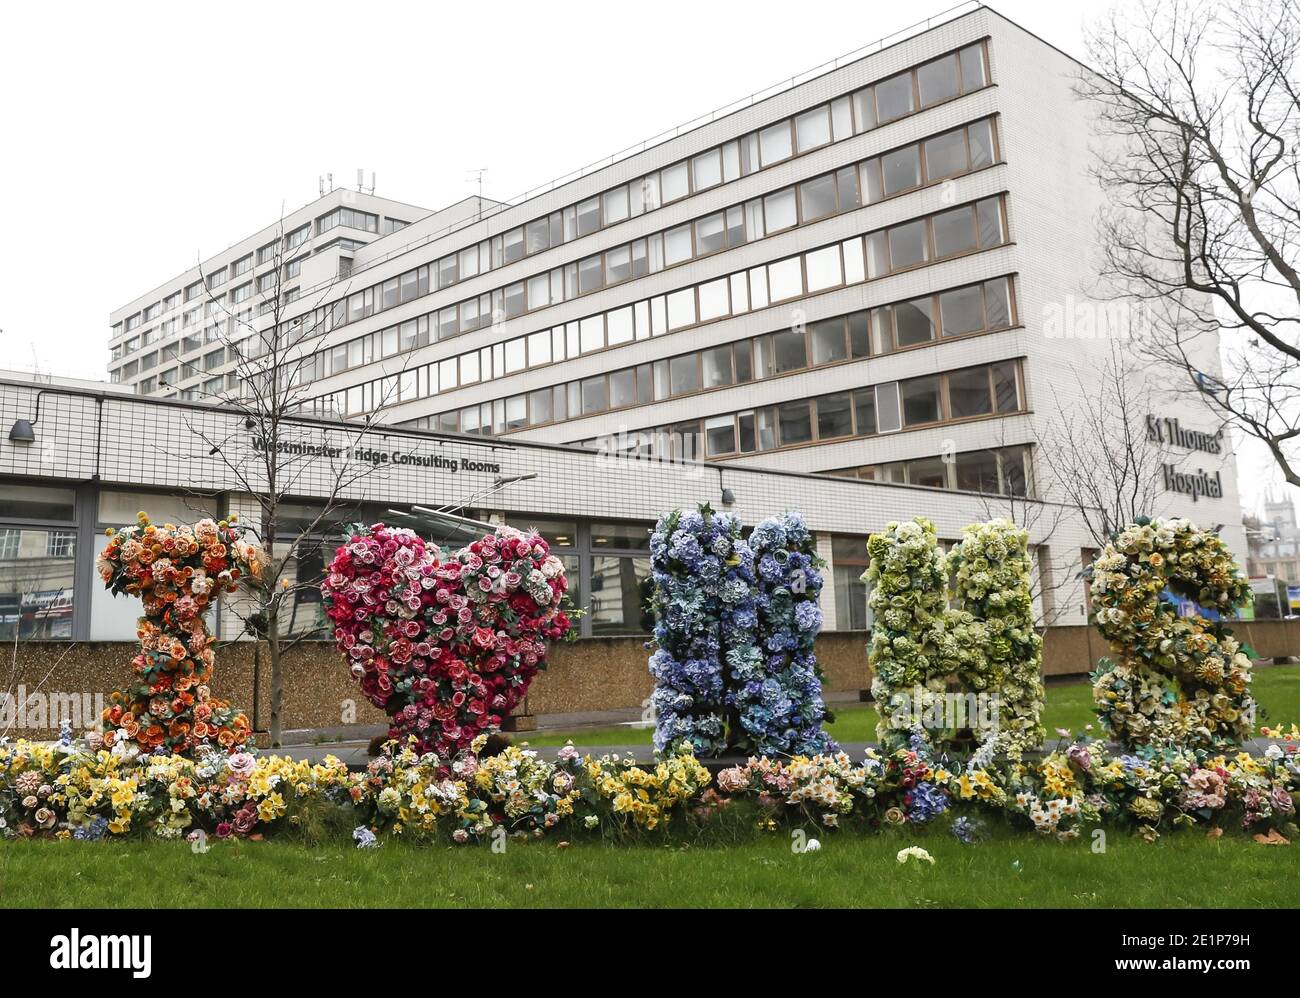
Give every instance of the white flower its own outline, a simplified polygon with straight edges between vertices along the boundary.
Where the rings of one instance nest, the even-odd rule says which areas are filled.
[[[1280,746],[1275,743],[1269,745],[1265,752],[1265,757],[1271,760],[1276,760],[1282,758],[1284,753]]]
[[[927,862],[933,865],[935,860],[925,849],[914,846],[900,850],[896,857],[898,863],[905,864],[910,860],[915,860],[918,862]]]
[[[815,852],[820,850],[821,844],[819,840],[815,838],[811,838],[806,841],[804,848],[804,852]]]

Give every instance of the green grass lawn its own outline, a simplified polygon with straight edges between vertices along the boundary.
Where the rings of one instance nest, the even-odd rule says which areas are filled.
[[[370,851],[335,845],[316,847],[290,842],[217,842],[203,855],[178,842],[77,843],[25,842],[0,844],[0,907],[97,907],[146,902],[156,907],[361,906],[539,906],[660,907],[874,906],[885,907],[1294,907],[1300,905],[1300,880],[1295,879],[1291,851],[1228,836],[1214,843],[1195,833],[1169,835],[1152,846],[1122,833],[1110,833],[1105,854],[1094,854],[1089,838],[1063,843],[1021,834],[963,847],[943,827],[922,834],[824,835],[821,851],[795,855],[782,835],[730,847],[610,846],[586,843],[559,850],[552,841],[515,845],[496,855],[487,846],[422,848],[391,842]],[[935,857],[935,866],[896,863],[898,849],[919,843]]]
[[[1300,665],[1268,666],[1257,666],[1253,689],[1261,708],[1259,722],[1270,726],[1300,724]],[[1087,682],[1048,686],[1043,720],[1051,737],[1058,727],[1077,732],[1095,721],[1090,686]],[[652,728],[623,725],[604,727],[593,727],[518,734],[515,739],[537,746],[562,745],[569,740],[578,745],[650,744]],[[850,704],[835,706],[836,721],[827,728],[837,740],[845,743],[874,741],[877,714],[871,705]]]

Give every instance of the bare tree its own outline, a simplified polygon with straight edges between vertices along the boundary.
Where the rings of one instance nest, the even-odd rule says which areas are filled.
[[[1081,74],[1077,90],[1097,107],[1104,148],[1098,151],[1095,171],[1110,200],[1100,224],[1106,291],[1142,304],[1146,313],[1141,348],[1151,357],[1176,369],[1181,390],[1198,397],[1214,412],[1265,444],[1288,482],[1300,485],[1296,445],[1300,432],[1300,270],[1296,254],[1300,239],[1300,73],[1300,0],[1240,0],[1236,3],[1145,0],[1092,31],[1087,52],[1094,71]],[[1221,340],[1223,371],[1217,373]]]
[[[1035,454],[1048,469],[1051,482],[1067,506],[1079,514],[1097,548],[1105,547],[1114,532],[1140,515],[1154,515],[1161,490],[1161,468],[1167,456],[1167,447],[1147,432],[1147,416],[1153,411],[1149,384],[1127,365],[1120,344],[1112,340],[1109,358],[1085,372],[1073,369],[1079,391],[1067,402],[1058,394],[1055,411],[1039,431]]]
[[[205,457],[218,457],[236,488],[257,501],[260,517],[253,530],[266,556],[262,577],[247,599],[232,602],[230,609],[243,621],[246,632],[259,639],[258,661],[265,646],[270,672],[270,739],[278,747],[281,739],[284,654],[299,640],[320,634],[320,629],[301,628],[295,618],[300,597],[319,589],[320,574],[298,570],[300,563],[319,554],[326,535],[336,531],[339,520],[357,508],[361,482],[378,471],[365,446],[375,435],[383,410],[398,399],[407,353],[396,356],[361,417],[346,422],[336,407],[322,411],[312,404],[311,385],[318,379],[317,357],[333,344],[335,304],[348,291],[333,279],[313,290],[309,307],[294,305],[285,289],[287,239],[281,219],[266,281],[260,281],[256,294],[238,308],[207,290],[207,310],[220,320],[216,340],[236,360],[234,388],[202,393],[206,399],[234,417],[214,424],[196,413],[185,418],[192,435],[207,449]],[[289,505],[299,498],[309,513],[291,517]],[[334,417],[327,427],[309,419],[313,415]]]

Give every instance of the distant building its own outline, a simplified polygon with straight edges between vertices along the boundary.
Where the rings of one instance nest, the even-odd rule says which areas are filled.
[[[1293,498],[1287,490],[1278,495],[1271,495],[1266,499],[1262,515],[1243,518],[1248,547],[1248,569],[1250,575],[1264,576],[1271,575],[1288,584],[1300,584],[1300,527]]]

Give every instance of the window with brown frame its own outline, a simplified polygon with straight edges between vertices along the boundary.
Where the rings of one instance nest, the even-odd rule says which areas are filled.
[[[948,457],[930,456],[903,461],[838,469],[825,473],[840,477],[847,477],[896,484],[920,485],[983,494],[1029,497],[1033,495],[1028,446],[1017,445],[988,450],[964,451]]]
[[[848,361],[928,343],[934,335],[908,336],[905,331],[923,314],[928,325],[931,315],[950,316],[958,300],[964,314],[971,314],[971,301],[977,302],[982,328],[965,330],[961,335],[987,332],[1012,325],[1012,277],[1003,277],[939,293],[930,297],[812,322],[801,328],[788,329],[604,374],[612,381],[635,378],[637,393],[608,391],[609,408],[621,408]],[[553,337],[531,334],[526,358],[523,338],[505,342],[505,366],[507,371],[526,367],[534,350],[548,357],[555,345]],[[526,397],[538,400],[536,407],[529,401],[527,425],[535,426],[566,419],[565,409],[544,402],[535,391]],[[1018,395],[1015,379],[998,377],[985,395],[998,403],[998,411],[1013,411]],[[978,392],[966,384],[972,375],[958,384],[958,396],[951,402],[954,411],[974,415]],[[874,399],[854,402],[859,413],[857,435],[877,432]],[[430,378],[431,389],[456,387],[455,357],[441,362],[446,368],[440,378]],[[471,357],[475,363],[472,375],[461,374],[460,384],[477,383],[479,352],[461,356],[462,364]]]

